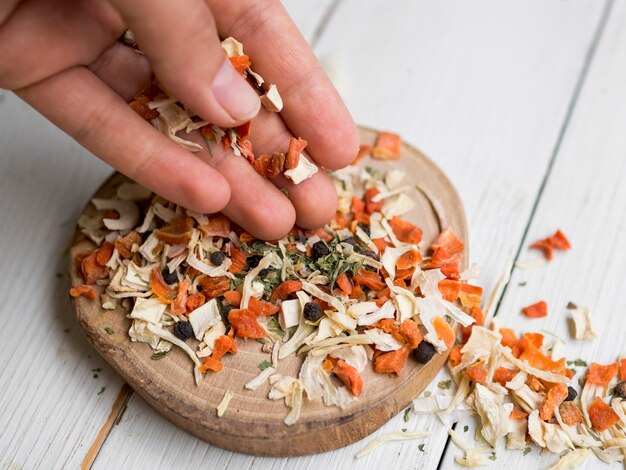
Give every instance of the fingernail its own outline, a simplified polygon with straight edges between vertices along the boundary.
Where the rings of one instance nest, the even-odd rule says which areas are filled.
[[[230,115],[233,119],[246,121],[251,119],[258,113],[260,106],[260,100],[257,94],[236,71],[232,66],[228,60],[225,60],[214,79],[212,86],[212,90],[217,100],[220,104]]]

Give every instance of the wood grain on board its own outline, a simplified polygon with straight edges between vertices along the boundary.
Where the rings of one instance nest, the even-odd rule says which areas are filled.
[[[410,359],[400,377],[376,374],[370,366],[363,372],[364,392],[355,402],[343,409],[325,406],[321,400],[304,400],[300,419],[293,426],[285,426],[283,420],[288,411],[282,400],[267,399],[270,386],[267,382],[254,391],[245,390],[243,386],[259,373],[258,364],[271,358],[257,341],[238,341],[238,353],[224,359],[225,369],[218,373],[207,373],[198,386],[193,379],[193,364],[185,353],[176,347],[164,358],[157,361],[150,359],[154,352],[146,343],[132,343],[127,334],[131,324],[127,316],[130,312],[120,305],[114,310],[105,310],[96,302],[81,297],[72,300],[80,326],[98,351],[155,410],[186,431],[218,447],[255,455],[284,456],[302,455],[323,452],[345,446],[363,438],[379,428],[406,406],[428,385],[444,363],[448,354],[438,355],[425,366]],[[407,193],[416,203],[415,209],[403,216],[422,228],[426,246],[448,225],[463,240],[467,240],[467,228],[462,204],[454,188],[442,172],[427,158],[413,147],[403,144],[401,159],[391,162],[384,162],[366,158],[360,163],[384,172],[394,167],[406,172],[406,182],[413,187]],[[77,231],[76,241],[70,250],[69,269],[72,286],[84,282],[77,276],[74,258],[95,248],[93,244]],[[303,360],[302,356],[291,355],[278,363],[277,373],[297,377]],[[128,179],[117,172],[94,195],[99,198],[111,198],[120,184]],[[227,411],[220,419],[215,409],[228,389],[235,392]],[[374,145],[377,131],[360,129],[360,137],[363,144]],[[84,211],[92,216],[96,209],[89,203]],[[468,247],[466,243],[461,269],[466,266]]]

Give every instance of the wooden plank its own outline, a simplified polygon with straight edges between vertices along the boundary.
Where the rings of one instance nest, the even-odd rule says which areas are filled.
[[[541,255],[527,248],[532,242],[552,234],[559,227],[571,240],[573,247],[568,253],[557,253],[554,261],[544,267],[532,269],[515,269],[496,318],[500,325],[514,328],[517,332],[532,331],[550,332],[565,340],[566,357],[604,364],[614,362],[620,353],[626,353],[626,324],[623,320],[623,299],[626,251],[626,157],[626,139],[623,130],[626,125],[626,65],[623,60],[626,49],[626,32],[623,27],[626,16],[626,3],[615,2],[551,172],[521,250],[520,259],[528,261]],[[598,338],[591,341],[574,340],[569,324],[570,314],[565,310],[569,301],[590,308]],[[533,447],[532,452],[523,458],[525,468],[547,468],[558,460],[552,455],[540,456],[537,447]],[[550,308],[548,317],[541,319],[528,319],[520,313],[521,308],[539,300],[545,300]],[[522,458],[520,452],[497,450],[497,466],[515,468]],[[453,457],[461,452],[451,444],[441,468],[454,468]],[[581,468],[599,468],[601,462],[592,456]],[[457,430],[468,424],[474,429],[474,420],[457,424]],[[575,367],[579,378],[586,368]],[[623,468],[619,463],[606,468]]]
[[[65,254],[77,215],[92,191],[111,171],[11,94],[5,93],[0,104],[0,186],[2,194],[0,201],[0,264],[3,268],[0,285],[0,315],[5,325],[0,332],[3,391],[0,395],[0,466],[26,468],[77,468],[85,451],[100,429],[120,388],[121,380],[93,350],[76,324],[67,295],[68,284],[65,273]]]
[[[319,58],[334,60],[346,73],[348,104],[358,123],[395,130],[435,159],[454,180],[465,202],[472,233],[472,258],[489,268],[484,276],[488,290],[493,285],[506,259],[513,257],[523,233],[589,47],[604,5],[584,0],[566,2],[541,0],[505,5],[497,2],[463,3],[427,2],[341,2],[315,49]],[[121,423],[110,436],[96,462],[95,468],[169,466],[182,464],[191,469],[215,462],[218,468],[310,468],[351,466],[357,468],[436,468],[444,448],[447,428],[431,417],[411,417],[407,424],[399,415],[376,434],[408,429],[429,429],[435,432],[420,452],[418,441],[389,444],[356,462],[353,456],[369,439],[342,450],[314,456],[279,460],[250,457],[219,450],[183,434],[161,419],[140,400],[133,398]]]

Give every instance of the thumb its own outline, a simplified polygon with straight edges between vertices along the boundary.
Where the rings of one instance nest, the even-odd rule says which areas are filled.
[[[135,35],[138,45],[147,57],[159,81],[171,94],[191,108],[202,118],[222,127],[234,127],[253,118],[259,111],[260,101],[256,92],[232,66],[221,47],[213,17],[210,10],[203,0],[179,0],[175,2],[168,0],[111,0]]]

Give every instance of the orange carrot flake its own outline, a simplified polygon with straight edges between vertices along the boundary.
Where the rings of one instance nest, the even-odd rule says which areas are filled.
[[[70,289],[69,293],[72,298],[77,298],[82,296],[90,300],[94,300],[97,298],[97,294],[93,286],[87,284],[83,284],[77,286]]]
[[[545,239],[539,240],[531,245],[531,249],[538,249],[543,251],[545,258],[549,261],[553,259],[553,251],[554,249],[563,251],[571,249],[571,244],[565,235],[560,230],[556,230],[558,231],[552,236]]]
[[[455,340],[455,335],[454,331],[450,325],[446,321],[443,317],[439,316],[435,316],[432,321],[432,324],[436,332],[439,339],[443,341],[447,348],[451,348],[454,344]]]
[[[394,373],[399,376],[402,371],[411,348],[407,345],[404,345],[403,347],[397,350],[383,353],[376,357],[374,361],[374,370],[379,373]]]
[[[599,397],[596,397],[594,402],[589,406],[588,411],[589,417],[595,429],[601,432],[607,430],[612,426],[619,422],[619,417],[616,412]]]
[[[334,365],[332,371],[350,390],[354,396],[358,396],[362,393],[363,385],[363,381],[357,369],[349,364],[343,359],[338,359]]]
[[[263,338],[267,336],[267,332],[256,320],[257,316],[251,309],[236,309],[230,311],[228,314],[228,319],[231,326],[234,330],[236,335],[240,337],[255,339]]]
[[[540,411],[540,418],[549,423],[551,421],[556,407],[560,406],[561,403],[564,402],[568,395],[568,388],[566,384],[558,383],[553,386],[548,390],[545,401]]]
[[[572,426],[581,422],[583,417],[581,411],[577,405],[572,401],[565,401],[559,405],[559,412],[564,423],[569,426]]]
[[[409,222],[397,216],[394,216],[388,221],[392,229],[394,234],[399,241],[407,243],[416,244],[420,243],[422,239],[422,230]]]
[[[375,145],[371,152],[373,158],[387,160],[393,160],[399,158],[401,155],[401,140],[399,135],[391,132],[380,132]]]
[[[504,387],[506,383],[512,380],[517,374],[517,373],[502,367],[495,368],[493,380],[498,383]]]
[[[276,287],[270,297],[271,302],[283,301],[289,298],[289,296],[301,290],[302,290],[302,282],[298,280],[285,280]]]
[[[239,74],[243,74],[251,65],[251,62],[248,55],[242,55],[240,56],[232,57],[228,58],[235,69]]]
[[[487,379],[488,371],[483,362],[479,362],[470,366],[466,370],[466,374],[470,380],[476,383],[484,384]]]
[[[596,363],[591,363],[587,370],[586,375],[586,380],[591,383],[603,386],[607,386],[610,381],[618,374],[618,370],[619,368],[618,363],[615,363],[604,366]]]
[[[539,302],[523,308],[522,311],[527,317],[532,318],[539,318],[544,317],[548,315],[547,306],[545,301],[539,301]]]
[[[301,138],[297,138],[292,137],[289,144],[288,151],[286,156],[285,167],[286,170],[293,169],[298,165],[301,152],[305,149],[309,142]]]

